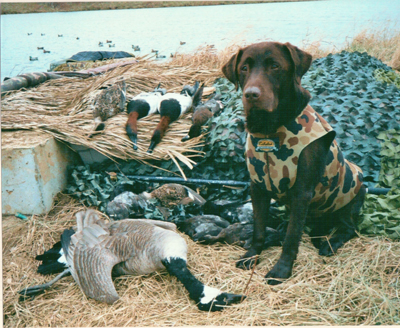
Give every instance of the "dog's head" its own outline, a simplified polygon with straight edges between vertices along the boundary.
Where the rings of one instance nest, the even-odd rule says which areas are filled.
[[[235,84],[236,88],[240,86],[243,91],[243,104],[247,122],[247,128],[250,133],[272,134],[279,127],[295,118],[304,109],[311,97],[309,92],[301,87],[301,79],[311,65],[312,56],[289,43],[267,42],[253,44],[241,49],[222,67],[222,71],[228,80]]]

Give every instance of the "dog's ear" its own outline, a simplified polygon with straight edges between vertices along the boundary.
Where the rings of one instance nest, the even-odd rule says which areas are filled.
[[[300,84],[301,79],[303,75],[307,72],[311,65],[312,60],[312,56],[308,53],[287,42],[287,43],[284,44],[287,48],[290,53],[292,59],[295,66],[294,70],[295,74],[295,78],[297,83]]]
[[[242,55],[243,51],[241,48],[237,53],[237,54],[233,55],[230,59],[222,68],[222,72],[229,81],[235,84],[236,90],[238,90],[239,83],[238,78],[237,70],[237,66],[239,62]]]

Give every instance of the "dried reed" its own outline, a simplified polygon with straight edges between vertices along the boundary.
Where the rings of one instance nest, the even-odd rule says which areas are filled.
[[[37,263],[33,258],[59,240],[60,233],[66,228],[75,224],[73,214],[82,209],[81,205],[64,195],[59,195],[53,210],[47,216],[32,216],[27,222],[11,216],[3,219],[3,306],[5,327],[46,326],[71,326],[75,327],[90,326],[223,326],[238,325],[242,326],[269,325],[387,325],[400,324],[400,277],[400,243],[378,237],[372,238],[361,236],[350,241],[335,255],[328,258],[320,257],[307,236],[303,237],[298,258],[294,266],[293,277],[283,284],[273,287],[266,284],[263,278],[277,260],[281,250],[279,246],[263,251],[247,291],[248,297],[240,304],[230,307],[219,313],[201,313],[188,296],[187,292],[176,279],[163,272],[152,274],[148,276],[123,276],[115,280],[116,288],[121,298],[117,303],[111,306],[86,298],[70,276],[65,278],[34,300],[18,301],[17,291],[25,287],[50,281],[51,277],[43,277],[36,273]],[[245,252],[240,247],[220,244],[209,246],[199,245],[184,235],[189,247],[188,263],[193,274],[203,282],[230,292],[243,293],[252,272],[235,268],[234,262]]]

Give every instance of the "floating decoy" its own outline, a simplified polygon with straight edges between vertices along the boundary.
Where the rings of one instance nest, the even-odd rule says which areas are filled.
[[[208,120],[216,114],[223,109],[223,105],[220,99],[220,95],[212,94],[205,103],[199,102],[196,105],[194,101],[193,107],[194,107],[192,119],[192,125],[190,128],[187,136],[183,137],[181,141],[186,141],[195,137],[200,136],[201,132],[201,127],[206,124]],[[202,95],[204,85],[203,84],[199,90]]]
[[[158,59],[166,58],[166,56],[164,55],[158,55],[158,52],[156,55],[157,60]]]
[[[28,36],[32,35],[32,33],[27,33]]]
[[[133,149],[136,150],[137,148],[137,121],[144,117],[158,112],[161,98],[166,92],[166,89],[160,88],[161,83],[151,92],[145,92],[141,93],[133,98],[128,104],[127,109],[128,115],[128,119],[126,125],[126,131],[128,136],[133,143]]]
[[[78,40],[81,38],[77,37],[75,38]]]
[[[37,47],[38,50],[44,50],[44,47]]]
[[[60,271],[60,266],[66,269],[50,282],[46,284],[26,288],[18,292],[23,297],[33,297],[43,292],[64,276],[71,274],[82,291],[87,297],[109,304],[115,303],[119,297],[112,280],[112,276],[129,275],[145,275],[156,271],[165,270],[182,282],[189,293],[189,297],[196,302],[198,308],[203,311],[218,311],[223,310],[224,306],[241,302],[246,297],[241,295],[225,293],[215,288],[209,287],[200,282],[187,268],[187,245],[185,241],[177,232],[175,224],[162,221],[139,219],[131,219],[109,222],[103,221],[93,209],[76,213],[77,226],[64,231],[61,236],[61,242],[54,245],[52,249],[35,258],[43,261],[37,270],[49,274]]]
[[[140,47],[138,46],[136,46],[132,49],[134,49],[134,51],[141,51]]]
[[[180,94],[172,93],[168,93],[162,96],[160,104],[160,111],[161,118],[152,136],[150,145],[147,152],[152,153],[157,144],[161,141],[170,123],[178,119],[182,115],[192,108],[193,99],[200,83],[196,81],[195,86],[193,87],[186,85],[182,90]]]
[[[126,85],[125,81],[119,81],[113,85],[105,88],[96,96],[91,106],[93,114],[95,125],[94,131],[102,131],[105,127],[105,123],[104,123],[107,119],[116,115],[124,110],[126,99]],[[93,133],[89,135],[89,138],[93,136]]]
[[[186,42],[180,41],[180,45],[182,45],[186,44]]]
[[[38,57],[35,57],[29,56],[29,60],[32,61],[37,61],[38,59]]]
[[[48,51],[43,49],[43,53],[50,53],[52,51]]]
[[[153,53],[158,53],[160,51],[153,49],[150,51]]]
[[[109,44],[109,47],[115,47],[115,44]]]
[[[185,205],[191,203],[202,206],[206,203],[205,199],[192,189],[186,186],[178,184],[171,183],[169,184],[165,184],[154,190],[150,193],[144,192],[141,195],[147,199],[155,198],[159,200],[163,206],[170,207],[175,206],[181,204]]]
[[[45,34],[43,33],[41,33],[41,36],[45,36]]]
[[[63,37],[63,34],[58,34],[58,37]]]
[[[173,52],[172,54],[171,52],[170,57],[173,58],[174,56]]]
[[[99,46],[103,46],[103,42],[100,41],[98,44]]]
[[[106,43],[112,43],[112,41],[110,40],[106,40]]]

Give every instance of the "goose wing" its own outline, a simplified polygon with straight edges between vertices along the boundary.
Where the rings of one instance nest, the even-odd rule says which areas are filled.
[[[118,244],[123,244],[127,234],[123,233],[111,236],[106,224],[102,220],[98,219],[96,212],[89,210],[77,214],[77,232],[71,237],[71,241],[66,259],[70,267],[72,276],[86,296],[102,302],[111,304],[119,299],[112,280],[112,269],[116,264],[124,261],[132,255],[133,249],[128,248],[123,252],[116,252],[115,249],[119,245],[115,245],[110,249],[107,245],[118,239]]]

